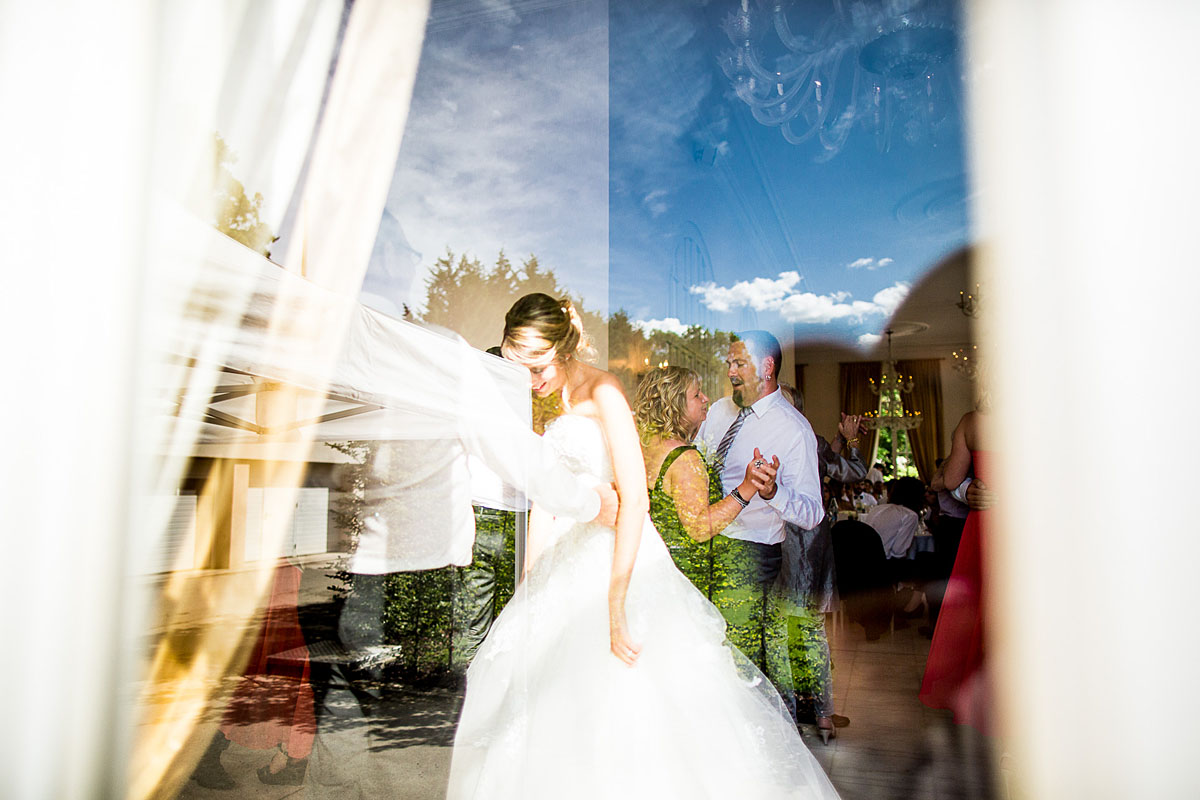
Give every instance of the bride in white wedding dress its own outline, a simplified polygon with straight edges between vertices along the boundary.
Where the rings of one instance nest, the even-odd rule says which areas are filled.
[[[562,389],[565,414],[547,426],[545,437],[571,471],[599,482],[615,481],[621,500],[616,529],[544,515],[533,509],[525,579],[497,620],[468,670],[466,699],[456,735],[447,798],[533,798],[837,798],[836,791],[802,741],[779,696],[766,678],[724,639],[725,619],[676,567],[649,518],[644,466],[633,418],[616,377],[576,360],[583,329],[570,301],[532,294],[519,300],[507,314],[503,353],[530,369],[533,390],[542,397]]]

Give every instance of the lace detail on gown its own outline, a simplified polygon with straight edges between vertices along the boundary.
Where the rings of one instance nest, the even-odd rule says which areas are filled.
[[[608,453],[608,445],[602,429],[597,421],[591,418],[577,415],[562,415],[546,425],[544,439],[557,453],[569,471],[576,475],[594,478],[598,482],[611,482],[613,478],[611,460]]]
[[[637,666],[628,668],[609,652],[607,593],[615,535],[611,528],[558,518],[550,542],[493,626],[468,671],[466,698],[456,737],[447,798],[609,798],[621,796],[711,798],[834,798],[837,793],[804,745],[772,685],[725,640],[725,623],[720,614],[675,567],[659,534],[647,516],[625,606],[632,637],[643,646]],[[612,480],[611,462],[603,431],[594,419],[567,415],[548,425],[545,437],[575,474],[597,481]]]

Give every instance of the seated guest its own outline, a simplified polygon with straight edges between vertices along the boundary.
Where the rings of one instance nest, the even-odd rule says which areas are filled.
[[[918,478],[906,477],[890,481],[889,501],[878,504],[859,518],[879,534],[887,558],[887,562],[893,583],[904,585],[904,595],[898,609],[906,616],[914,616],[918,609],[927,604],[924,593],[911,588],[910,581],[919,580],[915,562],[907,558],[914,539],[922,524],[921,516],[925,506],[925,486]]]
[[[905,477],[893,481],[887,502],[880,503],[866,512],[861,519],[877,531],[880,537],[889,560],[906,558],[914,537],[919,529],[921,513],[924,508],[925,485],[917,478]]]
[[[853,510],[855,505],[855,500],[858,490],[856,486],[850,483],[844,483],[833,481],[830,483],[836,487],[835,496],[839,510]]]
[[[854,501],[856,505],[861,505],[867,507],[873,507],[878,504],[878,500],[870,485],[864,482],[859,484],[855,494]]]

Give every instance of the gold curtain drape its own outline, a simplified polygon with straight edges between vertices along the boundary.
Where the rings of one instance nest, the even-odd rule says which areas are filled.
[[[912,375],[914,390],[903,398],[905,410],[920,414],[924,421],[920,426],[909,431],[908,436],[918,473],[922,481],[929,483],[935,471],[937,458],[942,457],[943,423],[940,359],[919,359],[897,362],[897,370],[904,375]]]
[[[877,362],[844,362],[839,364],[840,411],[847,414],[865,414],[869,412],[877,412],[879,407],[879,397],[870,390],[870,379],[878,383],[881,377],[881,364]],[[861,452],[868,466],[874,462],[878,435],[877,431],[870,430],[863,432]]]

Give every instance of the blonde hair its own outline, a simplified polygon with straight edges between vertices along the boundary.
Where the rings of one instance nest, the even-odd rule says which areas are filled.
[[[780,391],[792,406],[802,413],[804,412],[804,408],[803,397],[799,390],[789,384],[780,382],[779,387]]]
[[[543,293],[532,293],[521,298],[507,311],[501,351],[504,358],[532,367],[545,366],[557,360],[564,360],[577,355],[587,356],[591,351],[590,343],[584,332],[580,314],[569,298],[555,299]]]
[[[700,376],[693,370],[678,365],[652,369],[642,380],[636,390],[633,406],[634,415],[642,442],[645,446],[657,437],[678,439],[688,441],[693,434],[686,416],[688,394],[692,386],[700,384]]]

